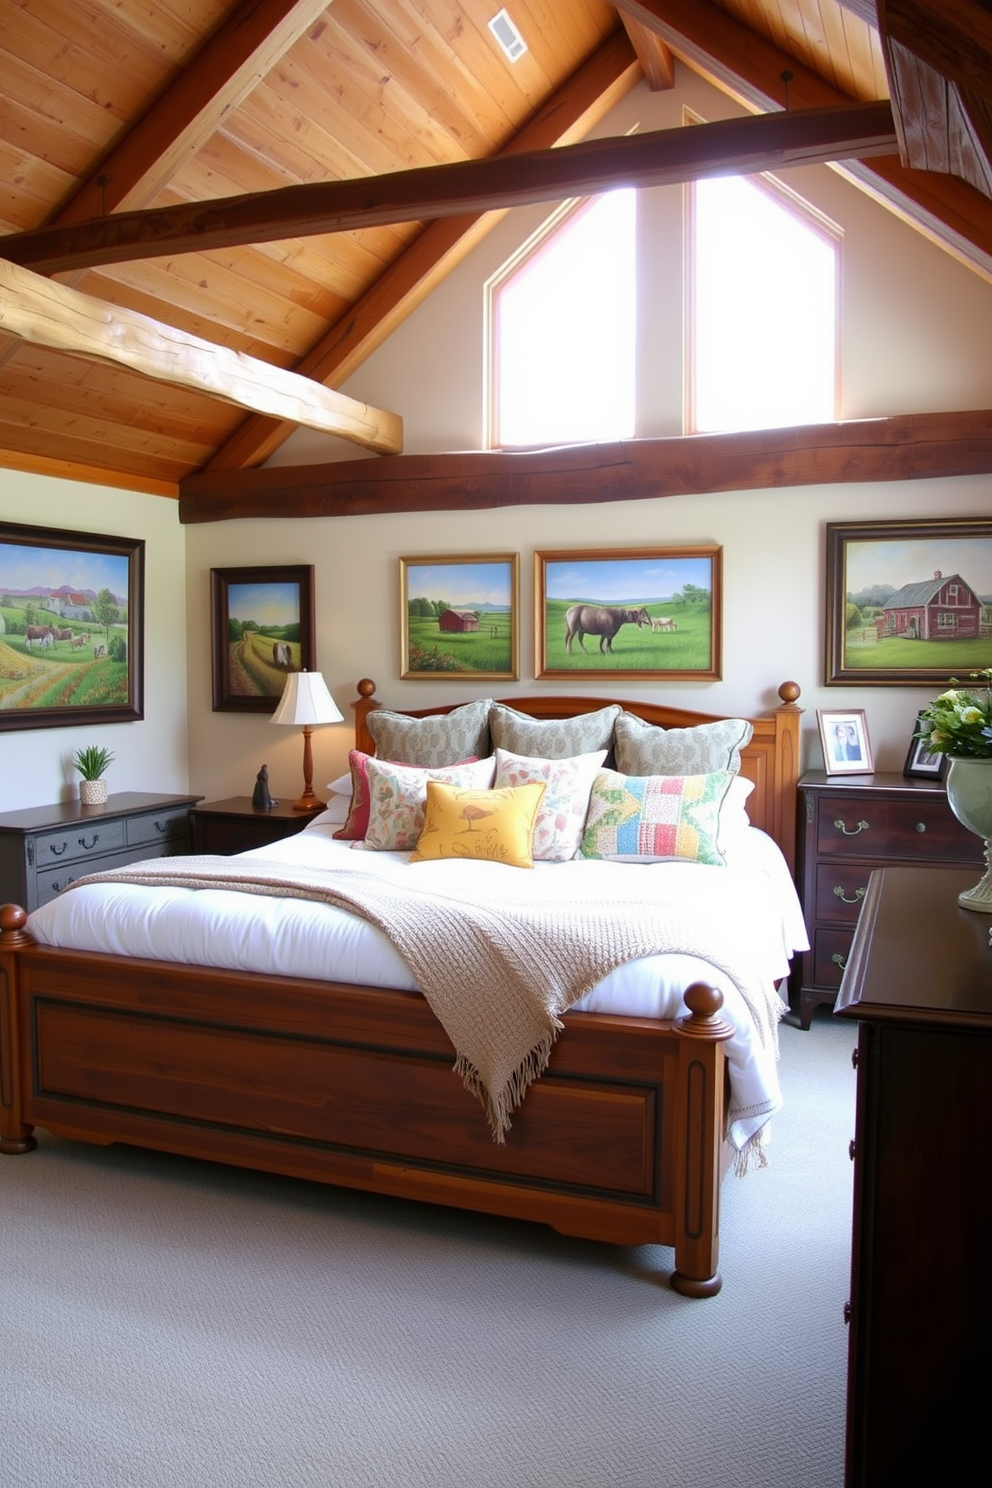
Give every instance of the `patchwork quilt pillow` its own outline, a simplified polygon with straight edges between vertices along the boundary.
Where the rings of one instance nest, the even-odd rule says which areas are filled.
[[[534,827],[532,850],[534,860],[563,861],[576,857],[581,841],[593,782],[606,757],[605,749],[564,759],[545,759],[522,756],[497,748],[494,787],[517,787],[536,782],[544,784],[545,790]]]
[[[469,789],[488,789],[492,784],[496,760],[492,756],[471,763],[430,770],[403,765],[388,764],[371,757],[367,764],[370,798],[369,821],[364,841],[366,847],[376,850],[406,851],[415,848],[423,828],[427,786],[430,779]]]
[[[545,790],[543,783],[485,790],[464,789],[431,779],[427,782],[424,826],[417,845],[411,856],[411,863],[446,858],[480,859],[523,868],[533,868],[532,843],[536,818]]]
[[[587,818],[581,844],[581,856],[622,861],[654,862],[677,859],[717,866],[726,865],[718,840],[721,807],[734,777],[729,770],[689,776],[631,776],[607,769],[598,774],[592,788]]]
[[[490,751],[488,719],[493,704],[490,698],[456,708],[449,713],[434,715],[421,719],[382,709],[371,711],[367,717],[367,726],[376,746],[375,757],[424,768],[446,767],[461,759],[486,757]]]
[[[619,705],[611,705],[590,713],[559,720],[538,720],[503,704],[492,705],[489,721],[492,746],[520,755],[548,759],[562,759],[598,750],[608,750],[612,747],[614,723],[621,711]]]
[[[686,775],[728,770],[737,773],[740,768],[740,750],[751,740],[754,725],[743,719],[725,719],[688,728],[667,729],[648,724],[634,715],[622,710],[614,728],[615,765],[618,771],[632,775]]]

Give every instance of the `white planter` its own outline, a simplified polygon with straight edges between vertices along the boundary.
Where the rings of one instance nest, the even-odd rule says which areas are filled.
[[[958,758],[950,757],[946,781],[947,798],[953,813],[964,826],[985,840],[986,873],[974,888],[961,892],[959,902],[963,907],[980,912],[992,914],[992,871],[989,842],[992,837],[992,758]]]
[[[108,798],[108,788],[106,780],[102,779],[82,780],[80,784],[80,800],[83,805],[96,805],[105,804]]]

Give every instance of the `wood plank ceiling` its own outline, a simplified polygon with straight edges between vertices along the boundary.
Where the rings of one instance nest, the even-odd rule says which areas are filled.
[[[706,141],[707,161],[827,159],[984,276],[992,279],[991,27],[982,0],[884,0],[879,21],[870,0],[511,0],[508,8],[529,49],[511,66],[488,28],[498,0],[23,0],[0,0],[0,230],[6,238],[0,273],[0,465],[171,495],[212,477],[222,484],[262,464],[301,422],[341,417],[348,437],[387,450],[356,431],[388,415],[338,407],[336,390],[513,204],[551,151],[548,201],[567,169],[589,169],[577,142],[645,75],[654,89],[671,86],[675,61],[702,74],[755,114],[791,114],[791,119],[746,120]],[[226,389],[117,354],[123,326],[142,329],[142,316],[188,364],[216,349]],[[639,179],[684,178],[708,166],[685,158],[683,143],[659,138],[608,145],[642,150]],[[290,405],[260,399],[256,378],[278,368]],[[876,107],[812,117],[856,102]]]

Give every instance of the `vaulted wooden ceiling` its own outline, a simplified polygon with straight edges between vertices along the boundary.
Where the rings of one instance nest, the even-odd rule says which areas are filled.
[[[337,431],[360,446],[388,455],[403,448],[400,419],[341,397],[339,387],[513,204],[582,194],[618,178],[646,182],[687,179],[710,170],[827,160],[986,278],[992,279],[992,19],[983,0],[882,0],[814,0],[507,0],[528,51],[511,64],[488,28],[497,0],[0,0],[0,465],[171,495],[260,466],[300,424]],[[675,62],[697,71],[748,109],[749,117],[686,131],[580,144],[623,95],[646,76],[652,89],[671,87]]]

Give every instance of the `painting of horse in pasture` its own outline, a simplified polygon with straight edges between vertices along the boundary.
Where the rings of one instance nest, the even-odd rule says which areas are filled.
[[[0,523],[0,729],[8,730],[137,720],[143,717],[143,602],[144,542],[137,540]]]
[[[716,545],[599,551],[537,552],[535,582],[537,598],[537,674],[539,678],[597,677],[717,679],[721,676],[721,549]]]
[[[518,675],[518,560],[516,554],[400,558],[401,677],[405,679],[516,679]]]
[[[315,670],[314,613],[314,570],[312,566],[262,567],[211,570],[213,658],[213,711],[275,712],[289,673]]]

